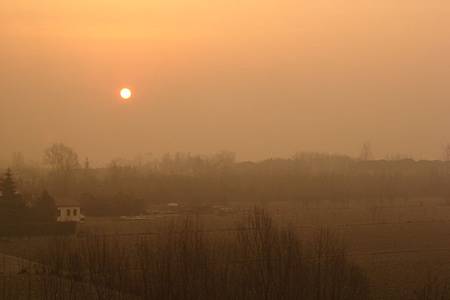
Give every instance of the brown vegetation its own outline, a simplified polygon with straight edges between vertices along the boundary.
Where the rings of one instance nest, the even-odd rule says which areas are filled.
[[[37,288],[42,291],[41,299],[58,299],[56,295],[63,293],[74,295],[83,286],[92,293],[92,299],[110,299],[112,294],[124,299],[303,299],[325,300],[367,299],[369,294],[368,283],[364,273],[347,259],[346,252],[341,242],[330,233],[324,230],[319,233],[313,241],[304,240],[292,228],[275,223],[264,210],[256,209],[234,230],[226,234],[209,234],[201,228],[201,224],[197,218],[186,218],[173,222],[157,235],[123,238],[91,235],[83,238],[55,238],[37,257],[42,264],[39,273],[40,279]]]

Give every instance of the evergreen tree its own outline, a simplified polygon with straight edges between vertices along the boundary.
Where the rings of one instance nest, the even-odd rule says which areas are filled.
[[[24,217],[26,212],[26,208],[22,200],[21,196],[17,193],[12,173],[10,169],[8,169],[0,183],[0,190],[1,194],[0,201],[0,222],[9,223],[16,223],[21,221]]]
[[[2,198],[2,200],[6,201],[11,200],[16,196],[15,184],[13,179],[11,170],[8,168],[4,176],[3,180],[1,180],[0,185],[0,190]]]
[[[51,196],[47,191],[44,191],[41,195],[37,200],[32,209],[32,215],[35,220],[42,222],[52,222],[56,221],[57,214],[57,208],[54,200]]]

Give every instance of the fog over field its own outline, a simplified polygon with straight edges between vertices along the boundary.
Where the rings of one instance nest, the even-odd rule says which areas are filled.
[[[442,0],[150,0],[4,0],[0,2],[0,300],[110,300],[285,300],[450,300],[450,2]]]

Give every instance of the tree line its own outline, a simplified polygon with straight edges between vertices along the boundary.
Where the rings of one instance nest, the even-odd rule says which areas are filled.
[[[141,157],[134,160],[116,159],[103,167],[93,168],[87,158],[82,165],[75,150],[61,144],[54,144],[46,150],[44,156],[44,166],[29,165],[24,159],[12,163],[22,195],[26,198],[46,190],[56,197],[73,197],[80,200],[85,213],[93,215],[111,215],[136,214],[144,211],[148,205],[175,202],[182,204],[199,205],[216,203],[286,201],[292,201],[307,205],[312,205],[325,201],[338,205],[346,205],[350,201],[372,201],[385,202],[418,197],[438,197],[450,203],[450,161],[417,161],[410,159],[377,160],[357,159],[346,156],[316,153],[298,153],[287,159],[271,159],[255,162],[238,162],[234,153],[223,152],[208,156],[185,153],[167,154],[161,157]]]

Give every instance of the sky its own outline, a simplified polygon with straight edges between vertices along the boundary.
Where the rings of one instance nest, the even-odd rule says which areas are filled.
[[[31,159],[41,159],[44,148],[57,141],[72,147],[82,156],[102,163],[114,158],[150,153],[157,155],[168,152],[212,153],[224,150],[235,151],[241,160],[257,160],[272,157],[287,157],[300,150],[358,155],[362,144],[369,141],[377,158],[399,153],[419,159],[440,159],[444,145],[450,142],[450,4],[447,0],[209,0],[75,0],[2,0],[0,6],[0,157],[7,158],[18,150]],[[131,101],[120,100],[119,93],[121,87],[128,87],[134,92]]]

